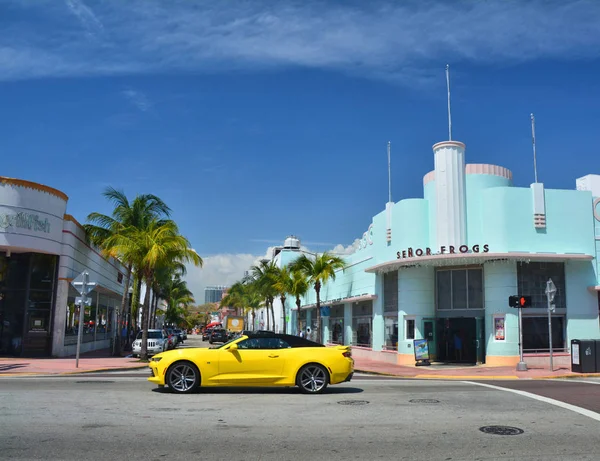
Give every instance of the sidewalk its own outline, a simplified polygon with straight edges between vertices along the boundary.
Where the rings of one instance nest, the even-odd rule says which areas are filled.
[[[581,378],[600,377],[600,373],[590,374],[572,373],[569,367],[556,367],[552,373],[548,367],[532,366],[525,372],[518,372],[512,367],[465,366],[436,364],[426,367],[403,366],[359,358],[355,358],[355,372],[392,376],[400,378],[425,379],[482,380],[540,379],[577,377]],[[119,357],[110,357],[108,349],[80,355],[79,368],[75,368],[75,357],[63,358],[0,358],[0,377],[13,376],[42,375],[57,375],[146,368],[148,365],[135,358]]]
[[[132,369],[147,368],[149,364],[141,362],[137,358],[125,357],[112,357],[109,350],[100,350],[80,355],[79,363],[79,367],[76,368],[76,361],[75,357],[61,358],[6,358],[0,357],[0,377],[13,376],[42,375],[58,375],[80,373],[86,373],[104,371],[111,371]]]

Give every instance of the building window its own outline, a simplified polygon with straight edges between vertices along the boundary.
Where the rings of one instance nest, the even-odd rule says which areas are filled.
[[[415,319],[406,319],[405,322],[406,322],[405,327],[405,332],[406,340],[411,340],[415,339]]]
[[[398,308],[398,271],[390,272],[384,274],[383,283],[384,281],[384,300],[383,298],[384,306],[384,312],[395,312],[397,316]]]
[[[394,316],[385,316],[384,319],[385,337],[385,341],[384,348],[387,350],[398,350],[398,318],[397,314]]]
[[[436,297],[438,310],[455,310],[478,309],[484,309],[483,296],[483,272],[481,268],[476,268],[472,269],[461,269],[439,270],[436,273]]]
[[[372,346],[372,304],[370,301],[353,305],[352,308],[353,317],[352,321],[353,339],[352,344],[357,346],[370,347]]]
[[[334,344],[344,344],[344,305],[336,305],[331,307],[330,314],[330,336],[329,341]]]
[[[536,317],[524,316],[522,320],[523,332],[523,348],[524,352],[533,353],[538,353],[549,352],[549,342],[548,319],[547,315]],[[565,351],[565,316],[552,316],[552,343],[554,351]]]
[[[533,262],[529,263],[518,263],[517,268],[518,295],[531,296],[532,308],[547,308],[547,300],[545,292],[548,279],[552,279],[557,289],[555,297],[555,305],[557,309],[566,308],[565,284],[565,274],[564,263]]]
[[[384,348],[387,350],[398,350],[398,271],[384,273],[383,301],[384,305]]]

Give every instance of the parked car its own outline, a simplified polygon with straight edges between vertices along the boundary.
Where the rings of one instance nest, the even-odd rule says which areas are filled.
[[[180,329],[174,329],[173,332],[177,336],[179,343],[183,343],[184,339],[184,332]]]
[[[211,328],[207,328],[203,331],[202,336],[202,340],[205,341],[209,340],[211,334],[213,329]]]
[[[182,336],[183,340],[187,340],[187,331],[188,330],[184,329],[182,331]]]
[[[229,341],[229,336],[228,332],[224,329],[214,329],[211,334],[209,339],[209,343],[212,344],[216,342],[224,343],[228,341]]]
[[[215,348],[192,348],[165,352],[151,359],[149,364],[152,375],[148,380],[160,387],[167,386],[174,393],[192,393],[200,387],[227,386],[256,386],[258,381],[261,386],[299,387],[302,392],[312,394],[322,393],[330,385],[349,381],[353,378],[354,366],[350,346],[325,346],[297,336],[272,333],[244,336]]]
[[[168,334],[163,330],[154,329],[148,330],[147,343],[147,349],[148,355],[153,355],[168,350]],[[141,354],[142,342],[142,331],[139,331],[132,345],[132,356],[137,357]]]

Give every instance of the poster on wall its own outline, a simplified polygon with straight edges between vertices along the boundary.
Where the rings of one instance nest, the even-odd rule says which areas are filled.
[[[500,341],[501,341],[505,340],[505,318],[503,317],[497,317],[494,319],[495,339],[495,340]]]

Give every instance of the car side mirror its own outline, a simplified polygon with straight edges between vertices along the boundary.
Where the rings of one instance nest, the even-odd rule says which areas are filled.
[[[237,343],[233,343],[235,344],[231,344],[228,349],[229,352],[233,352],[238,350],[238,348]]]

